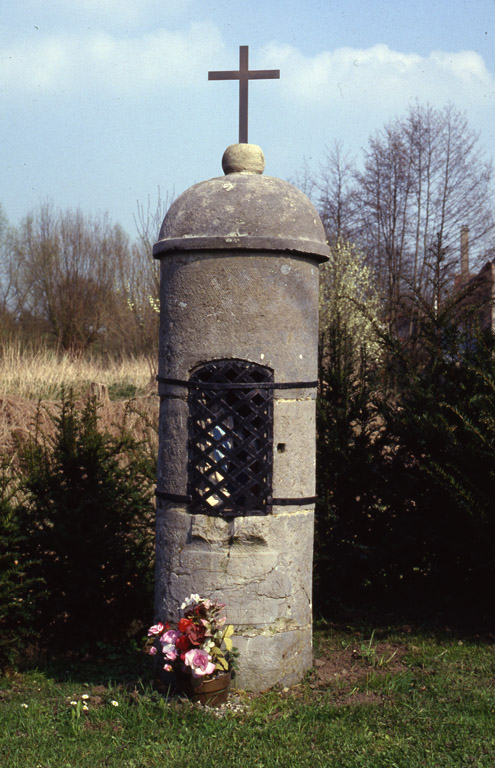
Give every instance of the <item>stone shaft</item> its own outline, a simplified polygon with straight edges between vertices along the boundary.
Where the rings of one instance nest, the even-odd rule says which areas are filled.
[[[160,431],[158,478],[156,565],[156,619],[176,623],[180,604],[191,592],[225,602],[228,620],[235,625],[234,643],[240,652],[237,686],[261,691],[276,684],[297,684],[312,663],[312,625],[311,608],[315,475],[315,381],[317,377],[318,265],[325,257],[325,243],[322,225],[310,201],[289,184],[242,170],[230,171],[225,180],[215,179],[193,187],[174,203],[164,222],[154,254],[161,259],[161,321],[159,355]],[[272,465],[268,472],[272,502],[263,510],[246,508],[233,515],[192,513],[187,500],[190,491],[191,421],[189,378],[207,362],[237,360],[264,366],[273,373]],[[276,232],[276,223],[287,222],[284,231]]]

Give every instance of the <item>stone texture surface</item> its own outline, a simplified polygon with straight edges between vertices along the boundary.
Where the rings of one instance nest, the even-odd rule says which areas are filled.
[[[243,660],[243,666],[235,680],[235,687],[247,690],[264,691],[277,685],[282,686],[295,685],[300,682],[303,675],[313,664],[312,645],[312,630],[310,622],[307,627],[290,631],[284,631],[274,627],[272,632],[250,636],[246,635],[235,639],[236,645]]]
[[[299,190],[278,179],[261,176],[259,148],[229,147],[224,160],[229,175],[193,186],[172,205],[164,221],[153,253],[161,259],[161,319],[159,353],[159,377],[187,381],[193,371],[208,361],[237,358],[270,367],[276,383],[313,382],[317,376],[318,265],[328,251],[321,222],[312,204]],[[241,651],[238,686],[259,691],[279,683],[289,685],[298,682],[312,662],[311,629],[311,604],[314,504],[274,505],[271,514],[223,518],[189,513],[187,504],[176,504],[157,498],[156,619],[177,622],[180,604],[188,594],[197,593],[226,602],[229,621],[235,625],[235,643]],[[278,498],[312,498],[315,488],[315,388],[304,384],[296,389],[274,389],[273,497]],[[158,462],[158,489],[181,496],[187,493],[188,412],[187,387],[161,381],[160,444]]]
[[[265,167],[265,160],[263,152],[259,146],[251,144],[236,144],[228,146],[222,158],[222,169],[226,175],[236,172],[253,173],[262,174]]]
[[[317,379],[318,280],[318,267],[314,261],[295,255],[278,254],[270,255],[256,251],[241,255],[233,249],[230,253],[210,251],[177,254],[173,259],[167,256],[162,259],[160,348],[159,374],[164,377],[187,379],[194,368],[210,360],[235,357],[263,364],[276,371],[275,381],[309,381]]]
[[[169,251],[216,248],[221,249],[235,247],[266,250],[284,250],[310,254],[318,261],[326,261],[328,250],[322,224],[315,207],[304,194],[288,183],[279,179],[254,173],[240,172],[198,183],[184,192],[171,206],[165,218],[153,251],[156,258]]]
[[[252,690],[261,690],[277,683],[290,684],[297,681],[311,664],[311,592],[314,513],[312,509],[269,516],[236,518],[230,521],[217,517],[193,515],[170,504],[159,503],[157,515],[156,598],[156,617],[163,621],[177,622],[179,615],[179,606],[184,597],[194,591],[227,603],[228,620],[235,625],[234,644],[242,651],[238,686]]]
[[[316,457],[315,447],[316,405],[314,389],[306,399],[287,399],[287,392],[282,399],[276,399],[274,403],[274,445],[273,468],[273,494],[274,498],[287,497],[309,497],[315,495],[315,479]]]
[[[197,366],[211,360],[235,357],[260,363],[273,369],[276,382],[311,382],[317,379],[317,346],[314,339],[318,320],[318,268],[305,257],[282,255],[277,259],[258,252],[240,258],[238,254],[209,253],[179,254],[174,259],[164,258],[162,265],[161,321],[159,375],[165,378],[186,380]],[[313,496],[315,483],[315,390],[306,388],[274,391],[274,440],[273,493],[275,497]],[[158,486],[160,490],[185,494],[187,490],[187,389],[160,383],[161,406]]]
[[[160,400],[159,429],[159,444],[157,468],[157,490],[175,494],[185,494],[187,482],[187,444],[188,438],[187,429],[188,413],[187,394],[183,388],[183,397],[169,396],[162,396]]]

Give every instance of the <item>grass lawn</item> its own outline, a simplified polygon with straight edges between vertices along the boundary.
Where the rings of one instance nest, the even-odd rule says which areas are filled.
[[[4,768],[143,768],[270,767],[274,766],[355,768],[478,767],[495,767],[495,638],[470,638],[449,634],[420,633],[407,627],[372,632],[351,628],[327,627],[315,633],[315,666],[305,680],[293,688],[259,694],[233,693],[227,709],[216,711],[201,708],[177,699],[166,700],[151,689],[141,656],[69,666],[63,663],[23,672],[12,672],[0,679],[0,765]]]

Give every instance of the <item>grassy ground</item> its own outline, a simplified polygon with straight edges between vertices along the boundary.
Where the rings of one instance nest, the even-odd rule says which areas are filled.
[[[67,355],[57,355],[55,351],[42,346],[35,349],[24,348],[17,342],[0,342],[0,450],[9,455],[16,451],[16,440],[31,437],[39,428],[45,436],[53,434],[54,420],[59,416],[62,392],[72,392],[76,401],[81,407],[88,395],[95,396],[99,402],[100,427],[112,433],[119,432],[125,419],[126,426],[137,439],[146,441],[152,451],[157,451],[158,403],[157,386],[152,361],[146,358],[129,357],[121,360],[106,360],[90,357],[75,359]]]
[[[367,633],[351,629],[328,628],[316,634],[315,667],[303,683],[293,688],[256,695],[235,692],[227,709],[218,711],[203,709],[175,699],[167,701],[152,690],[137,658],[116,659],[111,663],[51,667],[7,676],[0,681],[0,764],[6,768],[85,768],[91,766],[115,768],[185,768],[301,766],[315,768],[413,768],[420,767],[493,768],[495,761],[495,644],[492,638],[464,638],[417,633],[406,627],[401,630]]]
[[[58,355],[56,351],[42,346],[35,349],[25,348],[15,341],[0,343],[0,392],[4,395],[11,395],[34,400],[59,400],[62,386],[67,391],[72,388],[76,397],[86,394],[92,382],[106,386],[111,399],[133,397],[143,391],[154,377],[156,372],[154,368],[156,361],[151,361],[147,358],[129,357],[123,360],[101,360],[87,356],[76,359],[66,354]]]

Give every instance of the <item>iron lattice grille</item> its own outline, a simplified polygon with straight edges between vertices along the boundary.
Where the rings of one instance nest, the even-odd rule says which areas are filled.
[[[231,515],[269,513],[272,478],[273,410],[273,372],[266,367],[245,361],[229,359],[208,363],[193,373],[189,381],[189,427],[188,482],[192,513]],[[264,389],[263,383],[272,383]]]

